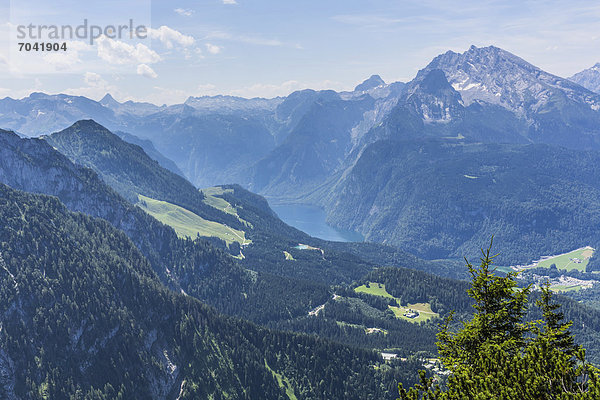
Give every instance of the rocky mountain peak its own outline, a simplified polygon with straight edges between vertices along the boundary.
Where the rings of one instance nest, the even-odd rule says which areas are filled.
[[[108,131],[105,127],[101,125],[92,119],[83,119],[85,120],[80,120],[74,123],[74,124],[70,127],[66,129],[77,130],[85,130],[86,132],[97,131]]]
[[[380,86],[385,85],[385,81],[378,75],[373,75],[367,79],[360,84],[355,87],[354,91],[357,92],[364,92],[375,88]]]
[[[439,69],[434,69],[429,72],[419,84],[420,88],[429,93],[435,93],[447,90],[451,90],[452,88],[447,79],[443,71]]]
[[[24,99],[26,99],[34,101],[35,100],[45,100],[50,99],[53,97],[43,92],[31,92],[29,96]]]
[[[595,93],[600,93],[600,62],[589,68],[579,72],[570,77],[569,80],[574,82]]]
[[[449,51],[434,58],[431,63],[419,72],[415,80],[422,81],[425,75],[435,69],[442,70],[451,86],[459,92],[465,105],[478,101],[499,105],[526,118],[531,114],[547,106],[551,98],[558,96],[568,98],[577,103],[584,103],[588,107],[597,108],[600,103],[596,96],[567,80],[546,72],[509,52],[494,46],[482,47],[471,46],[467,51],[460,53]]]
[[[116,106],[120,105],[120,103],[114,99],[110,93],[108,93],[98,102],[101,104],[107,107]]]
[[[462,107],[462,100],[460,95],[449,83],[444,72],[440,69],[433,69],[423,73],[418,80],[416,79],[411,83],[410,87],[407,91],[407,104],[426,122],[448,122],[458,115]]]

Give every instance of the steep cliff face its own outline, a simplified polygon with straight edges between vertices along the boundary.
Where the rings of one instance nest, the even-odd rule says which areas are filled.
[[[422,118],[425,123],[439,122],[444,123],[450,122],[454,118],[460,117],[463,112],[463,101],[459,93],[454,90],[447,80],[443,71],[438,69],[432,69],[420,80],[412,84],[407,91],[406,105]]]
[[[357,99],[343,100],[335,93],[325,93],[314,102],[287,137],[284,142],[253,167],[252,188],[256,191],[262,191],[272,194],[284,195],[297,193],[303,189],[310,190],[311,186],[322,181],[344,164],[346,157],[352,148],[352,129],[361,121],[363,114],[374,106],[375,100],[368,95]]]

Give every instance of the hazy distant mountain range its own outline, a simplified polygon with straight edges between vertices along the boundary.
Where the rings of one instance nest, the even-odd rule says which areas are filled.
[[[191,97],[183,104],[168,106],[156,106],[148,103],[118,102],[109,94],[98,102],[83,97],[34,93],[25,98],[18,100],[7,98],[0,100],[0,126],[27,136],[37,136],[61,130],[82,119],[92,119],[113,131],[136,136],[142,139],[150,139],[158,151],[176,163],[178,168],[199,187],[224,182],[238,182],[251,186],[252,176],[248,167],[255,164],[284,142],[293,130],[301,128],[297,126],[311,117],[310,113],[322,103],[337,99],[343,107],[348,104],[371,102],[368,106],[355,110],[352,119],[361,122],[360,126],[351,126],[355,131],[354,136],[364,134],[374,123],[379,121],[381,112],[389,108],[403,87],[402,83],[387,85],[378,77],[372,77],[354,91],[346,93],[306,90],[293,93],[286,98],[264,99],[247,99],[229,96]],[[137,141],[134,137],[129,136],[129,141]]]
[[[227,183],[238,183],[251,190],[284,201],[295,201],[319,204],[327,210],[331,222],[341,227],[359,230],[370,240],[400,245],[426,257],[432,248],[446,248],[437,255],[457,255],[465,245],[481,238],[476,227],[492,218],[484,212],[464,229],[464,233],[438,246],[415,246],[415,240],[422,244],[443,239],[421,235],[406,242],[404,236],[392,234],[393,230],[376,228],[371,216],[376,213],[403,232],[428,232],[414,214],[399,211],[417,207],[393,191],[377,205],[367,203],[357,206],[356,201],[367,201],[364,188],[357,181],[358,169],[372,164],[373,171],[361,170],[360,177],[376,176],[378,168],[391,162],[391,155],[374,163],[364,158],[374,156],[367,149],[381,141],[408,142],[427,139],[462,145],[473,142],[521,145],[549,145],[547,159],[557,161],[560,147],[584,152],[600,150],[600,95],[594,92],[598,72],[595,67],[565,79],[546,72],[508,52],[493,46],[481,48],[472,47],[463,53],[447,52],[436,57],[409,82],[388,84],[375,74],[349,92],[302,90],[283,98],[265,99],[246,99],[232,96],[190,97],[184,104],[165,106],[131,102],[119,103],[108,94],[99,102],[81,97],[35,93],[21,100],[0,99],[0,126],[30,136],[48,134],[65,128],[80,119],[90,118],[134,143],[142,145],[148,154],[169,170],[182,174],[198,187]],[[438,207],[439,199],[428,197],[422,207]],[[436,193],[448,193],[447,182],[440,181]],[[539,201],[539,192],[531,191],[526,201]],[[442,162],[432,153],[427,162],[435,164]],[[527,233],[529,229],[517,221],[517,231]],[[555,245],[532,247],[531,254]],[[514,147],[497,147],[498,151],[513,152]],[[410,179],[411,170],[395,171]],[[523,240],[517,234],[510,241]],[[383,190],[370,185],[371,191]],[[551,225],[550,230],[564,228]]]

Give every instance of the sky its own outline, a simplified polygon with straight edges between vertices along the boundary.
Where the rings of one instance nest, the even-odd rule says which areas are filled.
[[[181,103],[189,96],[226,94],[247,97],[280,97],[303,88],[349,90],[373,74],[379,74],[386,82],[409,81],[437,55],[450,50],[463,53],[472,45],[500,47],[553,74],[566,77],[600,62],[600,3],[588,1],[509,1],[470,1],[450,2],[443,0],[398,1],[392,0],[168,0],[109,0],[97,1],[65,0],[0,0],[0,97],[23,98],[32,92],[65,93],[99,99],[109,92],[119,101],[147,101],[157,104]],[[19,38],[19,27],[33,26],[33,33],[42,26],[79,27],[86,21],[104,31],[92,43],[90,39],[33,37],[27,31],[24,38]],[[19,43],[35,43],[43,40],[67,44],[67,51],[19,51]],[[131,19],[133,26],[146,28],[146,35],[130,38],[127,31],[120,39],[105,28],[129,24]]]

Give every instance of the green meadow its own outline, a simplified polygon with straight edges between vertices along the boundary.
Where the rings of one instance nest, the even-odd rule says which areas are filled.
[[[219,196],[225,193],[231,193],[234,191],[231,189],[224,189],[220,187],[211,187],[200,189],[205,196],[204,202],[209,205],[222,211],[235,216],[239,217],[235,208],[231,206],[231,204]]]
[[[412,322],[419,322],[426,321],[430,319],[435,317],[439,317],[439,314],[432,311],[429,303],[417,303],[411,304],[409,303],[406,307],[402,306],[403,307],[389,306],[389,307],[394,313],[395,317],[402,319]],[[402,315],[410,310],[419,312],[419,316],[415,318],[409,318]]]
[[[235,242],[237,242],[243,245],[251,243],[251,240],[245,238],[245,232],[231,228],[229,226],[213,221],[209,221],[182,207],[163,201],[153,199],[142,195],[138,195],[139,201],[137,205],[149,214],[158,220],[174,229],[178,236],[194,238],[198,236],[211,236],[220,238],[229,244]]]
[[[221,187],[207,187],[209,188],[200,189],[205,196],[204,203],[208,205],[218,209],[223,212],[236,216],[241,222],[252,228],[252,224],[247,221],[243,220],[239,215],[236,208],[220,196],[227,193],[233,193],[233,189],[224,189]]]
[[[385,288],[384,284],[368,282],[366,285],[362,285],[354,289],[356,292],[385,297],[388,298],[395,298],[390,294],[389,294]]]
[[[433,312],[429,303],[415,303],[404,306],[387,306],[393,311],[396,318],[403,319],[407,321],[415,323],[428,320],[435,317],[439,317],[438,313]],[[400,304],[400,300],[389,293],[387,291],[384,284],[373,282],[369,282],[365,285],[362,285],[355,288],[355,292],[395,299],[398,304]],[[410,318],[403,315],[410,310],[417,311],[420,315],[415,318]]]
[[[563,269],[568,271],[573,270],[584,271],[590,259],[594,253],[594,249],[588,246],[570,252],[565,254],[559,255],[545,259],[537,263],[537,267],[543,267],[548,268],[554,263],[558,269]]]

